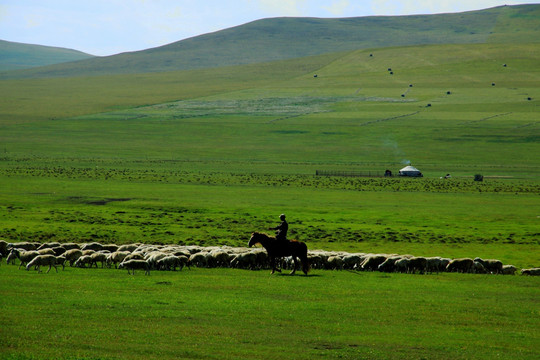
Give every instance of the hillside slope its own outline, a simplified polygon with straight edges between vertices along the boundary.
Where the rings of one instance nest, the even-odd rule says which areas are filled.
[[[0,74],[0,78],[27,77],[44,77],[117,74],[124,73],[142,73],[207,68],[254,63],[302,57],[340,51],[408,45],[501,42],[531,42],[540,40],[540,5],[522,5],[518,6],[505,6],[478,11],[450,14],[386,17],[365,17],[334,19],[304,18],[277,18],[260,20],[236,27],[184,40],[148,50],[92,59],[80,62],[56,65],[26,71]]]
[[[32,68],[55,64],[70,62],[92,58],[93,56],[82,52],[70,49],[55,47],[37,45],[25,44],[0,40],[0,71],[6,71]]]

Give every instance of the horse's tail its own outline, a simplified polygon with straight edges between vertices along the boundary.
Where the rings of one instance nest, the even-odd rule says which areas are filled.
[[[303,272],[307,275],[310,270],[310,266],[309,261],[306,255],[302,260],[302,268]]]
[[[302,267],[302,271],[307,275],[310,270],[310,266],[309,261],[307,254],[307,245],[304,243],[302,243],[302,253],[301,257]]]

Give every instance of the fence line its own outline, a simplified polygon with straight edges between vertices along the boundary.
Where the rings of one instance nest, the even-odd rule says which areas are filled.
[[[323,170],[316,170],[316,176],[327,176],[350,177],[389,177],[394,175],[389,175],[382,171],[345,171]]]

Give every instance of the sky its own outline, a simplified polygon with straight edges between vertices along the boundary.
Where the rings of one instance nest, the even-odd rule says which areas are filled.
[[[125,52],[142,50],[167,44],[195,36],[247,23],[258,19],[274,17],[319,17],[326,18],[383,15],[398,15],[429,14],[477,10],[498,6],[540,2],[523,0],[518,1],[506,0],[332,0],[0,0],[0,39],[15,42],[61,47],[82,51],[93,55],[104,56]]]

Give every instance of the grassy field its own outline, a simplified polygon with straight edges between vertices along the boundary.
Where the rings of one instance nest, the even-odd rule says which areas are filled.
[[[540,125],[538,115],[540,50],[536,43],[420,46],[361,50],[265,64],[191,71],[100,77],[0,80],[0,236],[9,241],[35,240],[116,243],[134,242],[245,246],[251,233],[277,225],[278,214],[287,213],[291,236],[307,242],[310,249],[395,253],[429,256],[496,258],[520,268],[539,266],[540,176]],[[42,275],[2,265],[0,287],[0,357],[11,359],[230,358],[325,358],[534,359],[538,357],[538,283],[537,278],[446,274],[419,276],[314,271],[311,277],[270,276],[265,272],[204,269],[130,277],[121,271],[76,269]],[[424,179],[317,177],[316,170],[396,172],[409,161],[424,172]],[[484,174],[484,182],[472,181],[475,174]],[[440,179],[449,172],[452,179]]]
[[[315,271],[308,277],[271,276],[265,271],[248,271],[225,269],[195,269],[178,272],[154,272],[148,277],[141,272],[129,277],[125,271],[110,269],[67,269],[58,273],[38,274],[3,265],[0,269],[1,335],[0,357],[4,359],[224,359],[280,359],[285,356],[295,359],[401,359],[405,358],[446,359],[533,359],[539,357],[538,316],[539,283],[537,278],[525,277],[445,274],[424,276],[416,275]]]

